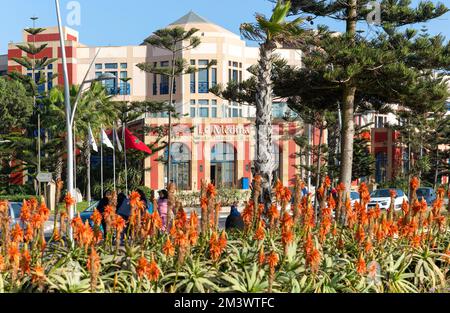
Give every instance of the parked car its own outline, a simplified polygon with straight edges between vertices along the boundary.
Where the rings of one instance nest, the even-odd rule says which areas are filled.
[[[350,194],[351,204],[353,207],[356,201],[360,202],[360,197],[359,193],[355,191],[351,191]]]
[[[419,201],[423,200],[422,199],[422,198],[426,200],[428,206],[431,206],[436,199],[437,198],[436,193],[434,189],[429,187],[422,187],[417,189],[416,194]]]
[[[21,227],[25,227],[24,226],[20,219],[20,216],[23,204],[22,202],[9,202],[8,204],[10,211],[11,222],[11,226],[14,226],[17,222]],[[54,226],[54,219],[52,215],[51,214],[49,220],[44,223],[44,235],[47,239],[48,238],[52,235]],[[59,223],[58,221],[57,226]]]
[[[401,189],[397,189],[393,188],[391,189],[382,189],[374,190],[371,194],[371,199],[369,203],[368,204],[368,208],[370,208],[374,207],[378,204],[381,210],[382,209],[388,209],[390,206],[391,199],[390,198],[390,190],[394,189],[396,192],[396,196],[394,204],[394,210],[400,210],[403,202],[403,200],[409,201],[405,194]]]

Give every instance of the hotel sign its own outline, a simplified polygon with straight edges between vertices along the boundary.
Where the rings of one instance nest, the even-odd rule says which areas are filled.
[[[250,125],[215,125],[211,124],[213,125],[200,125],[197,127],[198,131],[198,135],[205,136],[213,136],[236,135],[250,135]]]

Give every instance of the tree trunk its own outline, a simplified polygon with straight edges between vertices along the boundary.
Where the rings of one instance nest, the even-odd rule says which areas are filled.
[[[171,166],[172,162],[171,158],[172,134],[172,115],[171,110],[169,110],[169,118],[168,123],[169,121],[168,130],[168,146],[167,173],[167,187],[170,185],[171,181]],[[176,56],[175,52],[173,52],[172,57],[172,76],[170,77],[169,92],[169,107],[172,108],[174,83],[175,79],[175,60]],[[172,50],[174,51],[175,49],[175,43]]]
[[[267,197],[271,200],[271,189],[273,177],[274,163],[274,159],[272,143],[272,103],[273,99],[272,92],[273,88],[272,83],[272,57],[275,46],[273,42],[268,41],[260,46],[260,57],[257,77],[258,83],[256,98],[256,114],[257,146],[257,151],[255,163],[255,172],[260,175],[262,179],[262,197],[267,205]]]
[[[91,190],[91,161],[90,163],[91,155],[91,149],[90,145],[89,138],[87,138],[85,144],[85,152],[84,154],[86,166],[86,179],[87,183],[86,186],[86,198],[88,202],[89,203],[90,203],[92,199]]]
[[[317,162],[316,183],[316,189],[317,191],[320,186],[321,178],[320,170],[321,172],[321,155],[322,151],[321,146],[323,134],[323,127],[322,122],[319,129],[319,140],[317,154]],[[318,194],[316,191],[315,198],[316,196],[315,207],[315,214],[316,222],[318,219],[319,207],[319,203]]]
[[[57,162],[55,169],[55,181],[57,182],[62,179],[63,164],[63,160],[62,156],[59,156]],[[61,198],[61,189],[57,187],[55,193],[55,206],[57,206]]]
[[[342,131],[341,156],[340,177],[340,182],[344,183],[346,188],[346,195],[350,192],[352,176],[353,148],[355,130],[354,125],[354,103],[356,91],[356,87],[349,85],[344,87],[343,96],[343,112],[342,116],[343,120]],[[357,10],[357,0],[348,0],[346,27],[346,34],[351,37],[351,40],[354,41],[356,36]]]
[[[340,182],[344,183],[346,188],[346,194],[350,192],[352,177],[353,149],[354,138],[355,132],[353,116],[354,116],[354,100],[356,91],[356,87],[346,87],[344,91],[343,108],[343,125],[342,132],[341,155],[340,178]]]

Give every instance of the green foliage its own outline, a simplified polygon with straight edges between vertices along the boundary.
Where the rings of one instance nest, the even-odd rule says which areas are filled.
[[[0,129],[0,136],[8,133],[14,129],[21,129],[27,124],[33,112],[33,102],[31,97],[27,95],[26,90],[20,82],[9,80],[4,78],[0,78],[0,118],[2,125]]]

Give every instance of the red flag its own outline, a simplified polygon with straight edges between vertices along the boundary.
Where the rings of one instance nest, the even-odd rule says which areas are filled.
[[[125,137],[126,149],[133,149],[145,152],[149,154],[152,154],[152,152],[148,147],[147,145],[146,145],[135,136],[126,128],[125,129]]]

